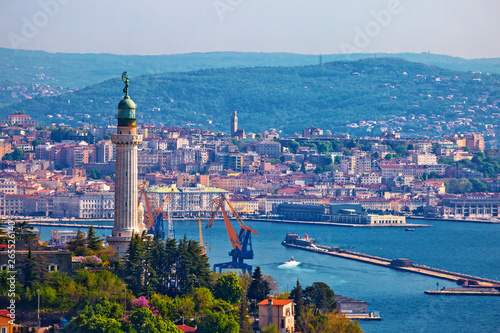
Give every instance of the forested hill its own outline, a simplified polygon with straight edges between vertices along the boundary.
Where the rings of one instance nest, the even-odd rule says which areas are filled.
[[[345,125],[369,120],[394,122],[404,130],[427,134],[425,118],[429,123],[441,123],[441,130],[446,132],[446,126],[459,119],[471,119],[466,125],[474,127],[498,123],[498,105],[500,101],[500,75],[483,73],[459,72],[393,58],[370,58],[357,61],[343,61],[301,67],[271,67],[211,69],[190,72],[131,76],[130,95],[138,105],[139,123],[144,124],[188,126],[217,130],[229,131],[231,110],[238,110],[240,127],[250,131],[262,131],[271,127],[290,133],[311,125],[336,131],[353,131],[352,126],[346,129]],[[78,91],[47,98],[36,98],[0,109],[0,117],[16,111],[23,111],[44,123],[63,122],[75,125],[81,119],[101,125],[108,123],[112,114],[114,125],[117,102],[121,99],[123,82],[117,77]],[[385,127],[383,123],[374,125],[372,134]],[[397,119],[393,116],[404,116],[406,119]]]
[[[268,66],[301,66],[319,64],[319,55],[307,55],[288,53],[223,52],[196,53],[150,56],[103,54],[88,54],[50,53],[42,51],[19,50],[0,48],[0,80],[7,80],[20,83],[40,83],[48,85],[69,88],[82,88],[115,77],[125,70],[136,76],[146,74],[152,74],[170,72],[180,72],[212,68],[222,68]],[[470,59],[425,53],[400,53],[396,54],[334,54],[321,56],[324,62],[354,60],[372,57],[395,57],[453,70],[468,71],[479,71],[491,73],[500,73],[500,58],[484,59]]]

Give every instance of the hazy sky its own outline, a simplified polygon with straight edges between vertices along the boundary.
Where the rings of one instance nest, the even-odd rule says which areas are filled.
[[[282,52],[318,54],[361,52],[426,52],[471,58],[483,58],[500,57],[500,44],[498,40],[500,31],[500,0],[267,0],[42,0],[0,0],[0,47],[41,50],[53,52],[134,54],[170,54],[196,52],[225,51]]]

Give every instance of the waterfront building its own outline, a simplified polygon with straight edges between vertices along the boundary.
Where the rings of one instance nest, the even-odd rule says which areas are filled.
[[[317,205],[310,205],[287,203],[282,203],[277,208],[277,213],[287,220],[310,221],[318,221],[351,224],[402,224],[407,222],[404,216],[384,215],[367,214],[363,211],[363,207],[359,204]]]
[[[182,188],[172,187],[163,187],[153,186],[149,188],[154,199],[157,203],[161,203],[167,195],[171,195],[167,209],[169,209],[172,217],[181,217],[210,216],[212,205],[212,201],[222,194],[227,194],[227,191],[219,188],[200,185],[193,187],[186,187]],[[141,201],[145,204],[143,197],[141,195]]]
[[[125,95],[118,105],[118,113],[117,117],[118,121],[117,133],[111,136],[111,140],[116,146],[115,198],[114,213],[114,224],[111,236],[106,237],[108,243],[116,252],[119,257],[124,256],[129,246],[132,237],[134,233],[141,233],[146,228],[142,221],[143,217],[142,212],[138,211],[138,159],[137,155],[138,147],[142,142],[142,135],[137,134],[136,119],[136,105],[128,95],[129,80],[124,71],[122,79],[126,85],[124,91]]]
[[[368,314],[368,306],[367,302],[355,299],[340,295],[335,295],[334,297],[338,307],[338,310],[347,315],[354,314]]]
[[[499,218],[500,196],[496,195],[488,195],[479,193],[477,194],[472,194],[468,196],[455,196],[447,195],[442,199],[440,204],[441,214],[444,216],[469,219],[484,219]]]

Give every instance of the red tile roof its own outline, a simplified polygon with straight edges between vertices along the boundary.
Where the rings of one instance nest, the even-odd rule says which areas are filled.
[[[284,306],[294,301],[291,299],[271,299],[272,301],[272,305],[280,306]],[[269,303],[269,299],[264,299],[264,300],[257,304],[258,305],[268,305]]]
[[[191,332],[195,332],[197,329],[198,328],[194,328],[186,325],[176,325],[178,329],[185,333]]]

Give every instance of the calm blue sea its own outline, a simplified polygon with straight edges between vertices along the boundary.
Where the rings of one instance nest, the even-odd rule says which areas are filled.
[[[327,283],[336,293],[368,302],[369,311],[378,311],[383,320],[378,322],[359,322],[364,332],[500,332],[500,297],[458,296],[441,296],[425,295],[423,291],[438,288],[456,286],[453,282],[389,269],[339,258],[287,248],[280,244],[287,232],[306,233],[320,244],[343,247],[355,247],[351,250],[388,258],[407,258],[416,263],[452,271],[500,280],[500,225],[417,220],[413,222],[432,224],[433,228],[416,228],[412,233],[400,228],[365,228],[331,227],[312,225],[297,225],[262,222],[248,223],[260,234],[252,238],[255,258],[250,264],[261,267],[264,273],[274,276],[282,290],[291,289],[299,278],[303,288],[318,280]],[[208,254],[212,263],[229,261],[230,244],[222,221],[215,223],[212,228],[203,231],[210,248]],[[198,221],[174,221],[175,230],[177,238],[185,236],[198,239]],[[294,268],[282,264],[292,256],[302,263]],[[51,227],[39,227],[43,241],[49,239]],[[111,229],[98,229],[99,234],[110,234]]]

